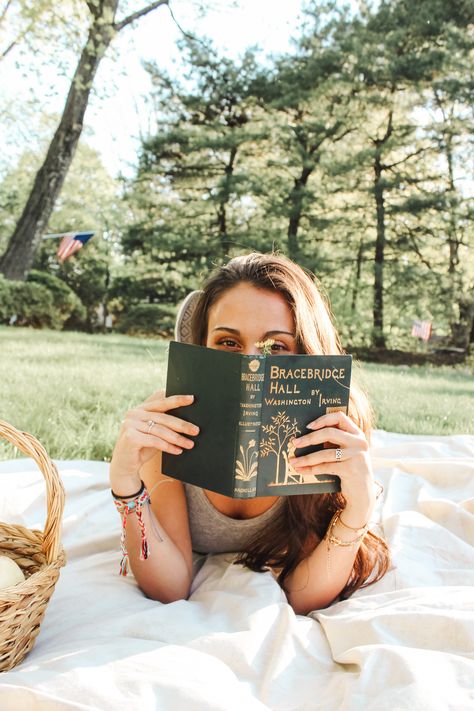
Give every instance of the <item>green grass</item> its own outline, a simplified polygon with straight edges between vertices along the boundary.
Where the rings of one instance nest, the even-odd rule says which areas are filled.
[[[32,433],[45,447],[53,459],[76,459],[109,460],[125,411],[140,403],[154,391],[164,387],[167,341],[134,338],[118,335],[94,335],[16,328],[0,327],[0,417],[22,430]],[[362,369],[363,378],[375,408],[379,428],[397,432],[435,434],[474,433],[474,377],[469,368],[400,367],[363,363]],[[22,455],[3,439],[0,443],[0,460]]]
[[[456,434],[474,434],[474,379],[472,369],[466,366],[393,366],[371,363],[362,363],[362,379],[368,392],[376,414],[376,426],[383,430],[413,434],[445,435]]]
[[[0,327],[0,418],[9,422],[19,429],[32,433],[44,445],[51,457],[58,459],[82,459],[109,460],[125,412],[163,386],[166,357],[166,341],[139,339],[116,335],[96,335]],[[12,448],[0,440],[0,459],[15,457]]]

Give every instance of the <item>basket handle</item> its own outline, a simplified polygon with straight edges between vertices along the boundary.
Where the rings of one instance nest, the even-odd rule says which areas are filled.
[[[63,485],[56,467],[39,441],[32,435],[17,429],[5,421],[0,420],[0,435],[26,454],[35,460],[45,479],[47,498],[47,516],[44,531],[42,547],[48,565],[55,560],[59,552],[62,515],[64,507],[65,494]]]

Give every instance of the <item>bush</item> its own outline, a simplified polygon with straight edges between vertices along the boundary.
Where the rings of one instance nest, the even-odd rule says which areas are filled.
[[[159,336],[168,337],[173,334],[176,315],[176,306],[168,304],[140,304],[128,308],[128,310],[121,315],[119,320],[116,325],[116,330],[121,333],[125,333],[129,335],[144,336]]]
[[[53,295],[45,286],[35,283],[16,281],[9,281],[13,305],[13,311],[17,316],[16,326],[31,326],[37,328],[48,327],[52,327],[54,304]]]
[[[66,321],[73,315],[78,321],[86,318],[86,310],[79,298],[69,286],[63,281],[50,273],[36,270],[32,270],[28,275],[27,282],[41,285],[47,288],[52,295],[53,299],[53,312],[52,310],[49,326],[56,329],[61,330]]]
[[[74,314],[78,319],[85,316],[85,309],[79,298],[63,281],[51,274],[34,270],[29,274],[26,282],[20,281],[7,280],[0,276],[0,322],[8,324],[12,315],[16,315],[17,319],[14,325],[23,326],[30,326],[36,328],[49,328],[61,330],[65,322]]]
[[[10,286],[11,282],[7,280],[0,273],[0,322],[8,325],[10,317],[14,314],[14,309],[12,295]]]

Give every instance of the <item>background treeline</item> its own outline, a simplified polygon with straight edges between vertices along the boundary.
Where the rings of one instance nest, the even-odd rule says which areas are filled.
[[[278,249],[315,273],[324,285],[345,345],[400,348],[411,346],[410,330],[414,317],[433,320],[436,333],[452,345],[466,349],[474,339],[473,128],[474,7],[471,1],[397,0],[369,5],[362,2],[357,12],[334,4],[309,3],[305,22],[290,54],[263,61],[255,49],[235,61],[221,55],[205,37],[182,40],[183,69],[171,76],[152,63],[147,65],[155,89],[148,99],[154,128],[142,138],[136,174],[132,180],[113,179],[104,169],[96,152],[81,142],[47,229],[51,232],[93,228],[99,233],[78,255],[59,267],[51,239],[42,243],[26,282],[0,279],[0,322],[7,323],[14,312],[19,324],[89,330],[99,327],[97,312],[114,314],[118,331],[141,334],[167,334],[172,327],[176,305],[191,288],[196,288],[212,267],[243,251]],[[26,150],[19,163],[6,173],[0,185],[0,255],[5,249],[43,156]]]

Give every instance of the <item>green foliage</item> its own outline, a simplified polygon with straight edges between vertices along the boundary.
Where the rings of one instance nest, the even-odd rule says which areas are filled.
[[[78,297],[70,287],[63,281],[57,277],[47,272],[32,270],[28,275],[27,282],[44,285],[50,291],[53,297],[53,313],[51,327],[60,329],[64,324],[73,314],[75,318],[85,319],[86,311],[84,306]]]
[[[165,304],[148,304],[142,303],[131,308],[122,314],[116,325],[116,331],[130,335],[139,336],[150,336],[157,337],[170,336],[173,334],[176,315],[176,306]]]
[[[0,274],[0,323],[8,323],[10,318],[14,313],[13,299],[12,296],[11,282],[5,279],[4,276]]]
[[[14,281],[10,281],[9,284],[12,301],[14,305],[14,312],[17,317],[16,325],[21,326],[31,326],[35,328],[41,328],[48,327],[55,328],[57,325],[57,314],[54,308],[54,299],[53,295],[46,286],[37,283]]]
[[[50,274],[44,272],[32,271],[26,282],[8,281],[1,276],[0,281],[0,318],[3,323],[8,323],[11,316],[17,316],[15,326],[31,326],[35,328],[44,328],[61,329],[73,313],[85,316],[85,310],[77,296],[65,283]]]
[[[414,348],[410,327],[414,318],[432,319],[435,333],[464,348],[473,337],[474,297],[474,245],[472,241],[472,108],[473,14],[471,4],[423,0],[415,5],[404,0],[353,5],[315,1],[306,3],[305,23],[291,53],[262,62],[253,50],[234,61],[220,54],[207,39],[180,43],[187,69],[179,76],[169,76],[151,62],[147,66],[154,88],[151,98],[157,115],[157,126],[142,141],[136,177],[123,187],[107,175],[95,152],[81,144],[47,230],[97,229],[97,236],[77,255],[60,267],[55,257],[56,244],[45,241],[34,266],[63,280],[79,297],[88,314],[72,313],[66,325],[94,330],[101,304],[133,330],[133,316],[145,333],[155,333],[153,307],[178,303],[191,289],[198,287],[213,266],[240,252],[277,248],[317,274],[328,293],[344,344],[370,345],[376,336],[394,348]],[[0,184],[0,252],[23,203],[39,158],[30,151]]]

